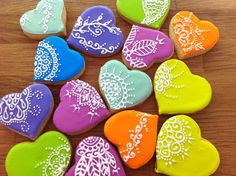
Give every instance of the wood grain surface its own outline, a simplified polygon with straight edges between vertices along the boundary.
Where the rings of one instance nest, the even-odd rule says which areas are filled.
[[[219,27],[221,35],[221,39],[215,48],[206,54],[186,60],[185,61],[194,74],[198,74],[207,78],[211,84],[213,89],[213,98],[209,106],[201,112],[191,115],[198,123],[202,130],[202,136],[211,141],[219,150],[221,157],[221,165],[214,175],[221,176],[236,176],[236,98],[235,94],[236,90],[236,34],[235,30],[236,26],[236,0],[173,0],[171,11],[161,30],[167,34],[170,20],[174,14],[181,10],[186,10],[193,11],[199,18],[210,20]],[[6,1],[0,0],[0,97],[13,92],[20,92],[26,87],[32,83],[34,58],[36,49],[38,42],[31,40],[25,36],[21,30],[19,23],[20,16],[26,11],[35,7],[37,0],[8,0]],[[96,5],[105,5],[111,8],[114,12],[117,18],[117,26],[121,28],[127,38],[131,25],[122,20],[118,15],[116,9],[115,0],[65,0],[68,16],[67,30],[71,31],[74,24],[78,16],[87,8]],[[29,140],[15,133],[0,125],[0,176],[5,176],[5,159],[8,152],[12,146],[20,142]],[[86,65],[86,70],[81,79],[98,88],[98,76],[100,67],[110,59],[116,59],[121,60],[121,53],[109,58],[96,58],[85,55]],[[155,156],[151,161],[140,169],[136,170],[129,169],[125,166],[127,176],[149,176],[158,175],[154,172],[155,162]],[[93,135],[104,136],[103,131],[104,121],[92,130],[84,134],[69,137],[74,149],[80,140],[86,136]],[[157,109],[156,102],[153,94],[145,103],[135,109],[150,113],[157,114]],[[59,93],[61,86],[49,86],[53,93],[55,100],[55,107],[57,107],[59,100]],[[43,131],[56,130],[51,119]],[[153,67],[146,72],[153,78],[154,73],[158,66],[156,63]],[[168,116],[160,116],[159,129],[167,117]]]

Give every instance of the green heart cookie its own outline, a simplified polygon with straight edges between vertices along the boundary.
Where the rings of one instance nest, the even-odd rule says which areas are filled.
[[[122,63],[116,60],[109,61],[101,68],[99,76],[99,84],[101,92],[105,98],[109,106],[111,111],[115,111],[132,107],[137,105],[143,102],[151,95],[152,91],[152,81],[146,73],[140,71],[132,70],[133,71],[128,70],[126,66]]]
[[[216,171],[219,166],[220,162],[220,157],[218,152],[214,145],[205,139],[201,138],[201,131],[197,123],[191,118],[187,116],[183,115],[179,115],[171,118],[166,121],[163,125],[159,133],[157,143],[157,165],[156,170],[157,172],[172,176],[207,176],[211,175]]]
[[[139,24],[150,27],[158,29],[160,29],[167,16],[170,9],[171,4],[171,0],[117,0],[117,7],[118,11],[124,19],[135,24]]]
[[[154,83],[154,89],[159,109],[159,114],[172,114],[189,113],[193,113],[201,110],[205,108],[209,103],[211,99],[212,95],[212,90],[210,85],[207,80],[199,76],[192,74],[186,64],[179,60],[173,59],[164,62],[160,65],[155,74]]]
[[[69,142],[67,138],[62,134],[58,132],[54,131],[50,131],[45,133],[38,138],[35,142],[26,142],[20,143],[14,146],[9,152],[6,159],[5,166],[6,164],[6,169],[8,176],[63,176],[69,164],[71,156],[71,147]]]

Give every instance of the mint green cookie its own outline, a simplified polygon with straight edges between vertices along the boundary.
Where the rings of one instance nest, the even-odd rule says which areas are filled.
[[[6,169],[8,176],[63,176],[69,164],[71,156],[71,148],[69,140],[62,134],[58,132],[54,131],[50,131],[45,133],[38,138],[35,142],[25,142],[17,144],[10,150],[7,156],[5,163]]]
[[[152,27],[153,28],[160,29],[167,16],[170,9],[171,4],[171,0],[117,0],[117,8],[122,17],[129,22],[131,22],[135,24],[140,24],[144,26]]]

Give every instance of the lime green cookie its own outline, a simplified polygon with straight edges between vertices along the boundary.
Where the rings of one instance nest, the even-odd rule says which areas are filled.
[[[170,9],[171,4],[171,0],[117,0],[117,8],[122,17],[129,22],[136,24],[140,24],[146,26],[158,29],[161,27],[167,16]]]
[[[159,132],[156,151],[157,153],[157,161],[156,172],[161,173],[172,176],[208,176],[213,174],[217,169],[220,163],[220,157],[218,152],[214,145],[205,139],[202,138],[200,129],[198,125],[194,120],[187,116],[183,115],[179,115],[171,118],[166,121]]]
[[[71,148],[70,143],[66,137],[62,134],[58,132],[54,131],[50,131],[45,133],[38,138],[35,142],[26,142],[20,143],[14,146],[9,152],[6,159],[5,163],[8,176],[63,176],[69,164],[71,156]]]
[[[212,90],[210,85],[207,80],[199,76],[192,74],[186,64],[179,60],[173,59],[165,62],[160,65],[155,74],[154,81],[154,88],[155,94],[159,108],[159,114],[168,114],[193,113],[201,110],[205,108],[209,103],[211,99],[212,95]]]

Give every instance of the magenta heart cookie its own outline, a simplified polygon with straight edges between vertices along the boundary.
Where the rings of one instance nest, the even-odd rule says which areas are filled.
[[[81,141],[78,146],[76,151],[75,158],[75,163],[69,170],[65,175],[66,176],[124,176],[126,175],[119,157],[116,151],[112,145],[110,144],[104,139],[100,137],[90,136]]]
[[[173,55],[174,51],[174,46],[172,42],[169,38],[168,36],[161,32],[160,31],[147,28],[134,25],[133,26],[127,39],[124,45],[123,52],[122,50],[123,56],[123,60],[127,66],[131,69],[136,69],[145,70],[152,66],[153,63],[161,62],[168,59]]]
[[[59,105],[54,114],[53,120],[56,127],[61,131],[68,134],[78,134],[86,131],[94,127],[101,121],[105,119],[109,114],[109,112],[104,102],[99,94],[96,89],[87,83],[80,80],[72,80],[62,87],[60,94],[61,103]]]

